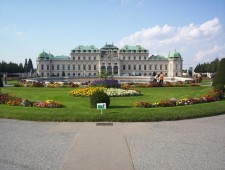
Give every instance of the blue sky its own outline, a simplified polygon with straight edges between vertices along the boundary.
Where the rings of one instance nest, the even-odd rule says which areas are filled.
[[[94,45],[100,49],[106,42],[110,43],[112,42],[119,47],[121,47],[126,44],[131,45],[139,44],[148,49],[150,54],[154,54],[167,55],[169,51],[176,50],[180,52],[184,60],[184,68],[194,67],[199,63],[213,61],[216,57],[221,58],[225,57],[225,0],[0,0],[0,61],[20,63],[24,63],[25,58],[31,58],[34,64],[38,55],[44,50],[50,52],[54,55],[70,55],[70,50],[79,45]]]

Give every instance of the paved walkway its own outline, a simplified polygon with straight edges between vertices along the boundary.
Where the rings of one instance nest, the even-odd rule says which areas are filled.
[[[25,170],[29,169],[38,170],[124,170],[155,170],[172,169],[197,170],[201,169],[208,170],[222,170],[225,166],[225,115],[220,116],[189,120],[165,122],[135,123],[113,123],[113,126],[96,126],[96,123],[64,123],[53,122],[53,123],[21,121],[13,120],[0,119],[0,170]]]

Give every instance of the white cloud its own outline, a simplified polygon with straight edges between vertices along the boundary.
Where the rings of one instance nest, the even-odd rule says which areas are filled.
[[[184,61],[184,65],[189,65],[191,64],[196,65],[196,62],[204,62],[205,57],[210,58],[210,54],[213,61],[216,54],[222,55],[221,51],[223,51],[225,42],[225,33],[223,28],[220,23],[218,17],[213,19],[199,25],[191,23],[189,25],[180,27],[176,27],[168,25],[161,26],[157,25],[153,27],[148,28],[144,28],[139,31],[137,31],[130,35],[121,39],[117,44],[120,47],[124,46],[125,44],[134,45],[140,44],[141,45],[149,50],[150,54],[156,53],[159,54],[168,54],[169,51],[176,49],[180,52],[183,57]]]
[[[225,44],[220,46],[216,45],[213,47],[209,49],[203,50],[197,52],[194,58],[194,61],[201,61],[202,59],[206,59],[211,56],[215,56],[223,53],[225,58]]]

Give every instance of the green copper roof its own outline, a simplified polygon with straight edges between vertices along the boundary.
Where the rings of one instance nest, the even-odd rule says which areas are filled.
[[[171,58],[181,58],[181,54],[175,50],[174,52],[169,52],[168,57]]]
[[[151,55],[149,58],[149,60],[166,60],[169,59],[164,56],[156,55]]]
[[[38,59],[49,59],[49,55],[45,52],[44,53],[44,49],[43,52],[39,54]]]
[[[73,49],[72,52],[99,52],[99,49],[97,48],[93,45],[88,46],[80,45],[79,46]]]
[[[55,56],[50,53],[49,54],[43,51],[43,52],[39,54],[38,59],[43,60],[66,60],[71,59],[67,56],[61,55],[62,56],[57,56],[53,57]]]
[[[120,52],[148,52],[148,50],[139,45],[133,46],[125,45],[124,47],[120,49]]]
[[[102,51],[118,51],[119,49],[119,48],[112,44],[107,44],[106,42],[106,45],[99,50]]]
[[[55,55],[54,60],[67,60],[71,59],[67,56],[62,55],[60,56],[56,56]]]

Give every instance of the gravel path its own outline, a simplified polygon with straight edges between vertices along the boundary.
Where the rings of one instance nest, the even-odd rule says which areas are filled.
[[[113,126],[96,126],[96,123],[72,123],[63,122],[59,123],[55,122],[35,122],[0,119],[0,170],[61,170],[72,169],[79,170],[83,169],[88,170],[112,170],[116,169],[135,170],[193,170],[224,170],[225,164],[225,115],[221,115],[213,117],[197,119],[166,122],[126,123],[113,123]]]

